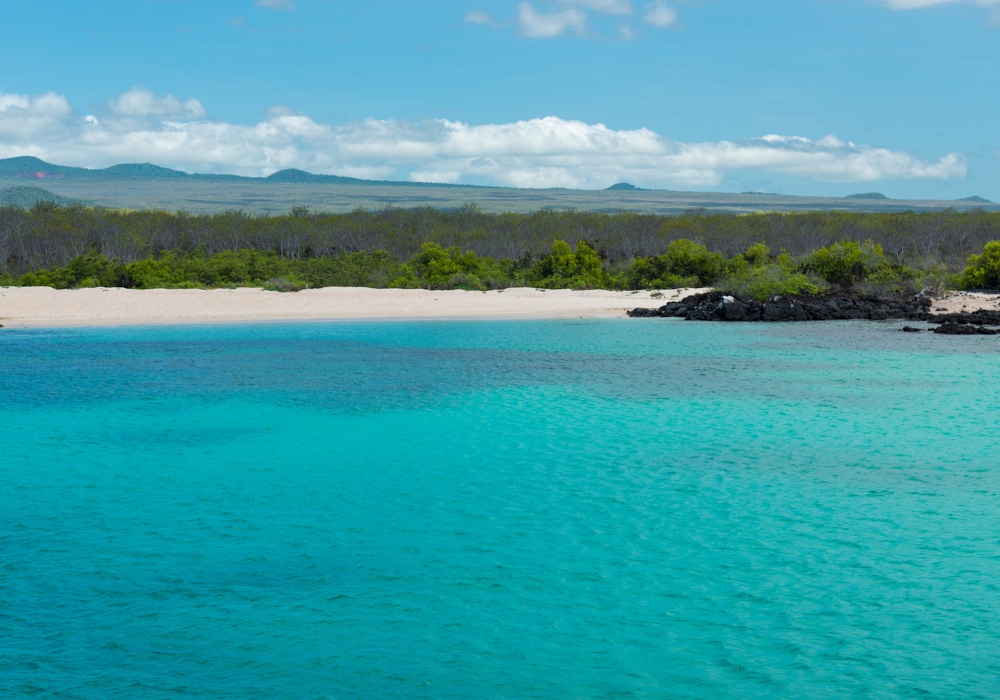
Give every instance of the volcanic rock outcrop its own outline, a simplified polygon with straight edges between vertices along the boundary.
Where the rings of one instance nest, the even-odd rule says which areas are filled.
[[[766,301],[744,300],[719,292],[710,292],[687,297],[681,301],[669,303],[657,309],[635,309],[627,313],[632,317],[677,317],[689,320],[712,321],[775,322],[842,320],[860,319],[875,320],[897,319],[930,321],[932,300],[928,297],[917,295],[868,296],[845,293],[831,293],[815,296],[776,296]]]

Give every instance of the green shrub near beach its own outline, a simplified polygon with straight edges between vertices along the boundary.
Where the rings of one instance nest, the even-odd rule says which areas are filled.
[[[883,247],[869,240],[862,243],[849,240],[835,243],[828,247],[816,250],[810,255],[806,266],[813,270],[828,282],[846,287],[850,287],[888,266]]]
[[[1000,241],[992,241],[985,244],[983,253],[973,255],[969,258],[967,266],[961,276],[959,282],[962,289],[984,289],[995,290],[1000,289]]]
[[[825,285],[803,273],[789,255],[782,253],[772,260],[769,248],[762,242],[748,249],[746,253],[739,255],[727,262],[724,276],[715,283],[716,289],[730,293],[742,298],[763,301],[771,297],[800,294],[817,294]]]
[[[784,252],[774,257],[766,244],[759,243],[728,259],[690,240],[674,240],[662,256],[638,256],[627,266],[608,264],[595,247],[581,240],[574,247],[557,239],[548,254],[533,260],[526,255],[517,261],[480,256],[473,251],[426,242],[417,254],[402,262],[387,251],[348,252],[321,257],[282,258],[277,252],[248,249],[207,254],[202,247],[192,252],[170,251],[125,264],[92,251],[72,258],[65,266],[34,270],[18,276],[0,272],[0,285],[49,286],[57,289],[116,286],[141,289],[164,288],[211,288],[248,286],[283,291],[335,286],[484,290],[520,286],[554,289],[663,289],[683,287],[711,286],[745,298],[764,299],[776,295],[815,294],[832,285],[874,295],[946,288],[955,285],[968,289],[997,289],[1000,285],[1000,241],[987,243],[982,254],[972,255],[963,274],[954,278],[943,265],[920,270],[889,262],[878,244],[845,241],[820,249],[797,260]]]
[[[647,288],[653,289],[660,288],[701,287],[710,286],[722,273],[724,260],[722,255],[710,252],[705,246],[686,239],[680,239],[670,243],[665,254],[659,256],[641,257],[634,259],[626,275],[628,286],[634,289]]]

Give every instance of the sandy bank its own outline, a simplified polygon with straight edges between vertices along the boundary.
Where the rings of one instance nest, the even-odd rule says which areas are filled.
[[[41,326],[324,319],[374,319],[378,318],[441,319],[624,317],[626,310],[642,306],[655,307],[703,290],[687,289],[664,291],[662,297],[653,298],[650,292],[574,291],[521,288],[484,292],[410,290],[332,287],[292,293],[282,293],[246,288],[218,290],[132,290],[117,288],[55,290],[45,287],[12,288],[0,288],[0,323],[6,327]]]
[[[943,299],[936,299],[931,308],[932,313],[969,313],[979,310],[1000,311],[1000,295],[974,292],[956,292]]]

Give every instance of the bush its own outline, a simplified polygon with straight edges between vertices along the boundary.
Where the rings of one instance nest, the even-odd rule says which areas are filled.
[[[723,257],[719,254],[709,252],[706,247],[686,239],[680,239],[669,243],[666,254],[654,257],[638,257],[634,259],[627,274],[628,286],[632,289],[659,289],[704,286],[709,286],[719,277],[723,269]]]
[[[821,248],[813,252],[808,261],[807,268],[814,271],[828,282],[846,287],[851,287],[888,265],[882,246],[869,240],[862,243],[851,241],[843,241],[835,243],[827,248]]]
[[[922,288],[922,282],[914,272],[905,266],[888,264],[872,272],[867,278],[859,282],[855,286],[859,291],[872,296],[879,296],[903,293],[915,293]]]
[[[983,254],[973,254],[968,260],[968,264],[959,279],[959,286],[964,289],[986,289],[995,290],[1000,289],[1000,241],[992,241],[985,244]]]
[[[121,266],[102,255],[87,254],[75,257],[64,267],[38,270],[33,273],[28,273],[19,280],[20,286],[48,286],[58,289],[122,286],[122,270]]]
[[[293,280],[283,277],[273,277],[263,285],[263,289],[270,291],[283,292],[296,292],[308,288],[308,284],[297,280]]]
[[[802,273],[792,271],[778,264],[772,264],[763,266],[748,266],[743,270],[720,279],[715,286],[717,290],[733,294],[741,298],[762,301],[777,296],[805,294],[810,295],[819,293],[822,288],[821,283]]]
[[[617,287],[617,280],[604,271],[602,261],[596,250],[584,241],[579,241],[574,251],[565,241],[556,240],[553,244],[550,254],[542,257],[527,273],[525,280],[540,288],[597,289]]]

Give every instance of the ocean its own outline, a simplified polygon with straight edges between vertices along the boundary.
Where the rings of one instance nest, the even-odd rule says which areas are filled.
[[[713,324],[660,319],[619,320],[296,323],[0,330],[0,697],[73,699],[582,698],[997,698],[1000,694],[1000,343],[994,338],[900,333],[901,323]]]

